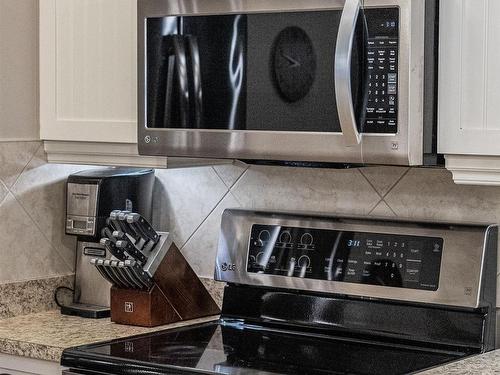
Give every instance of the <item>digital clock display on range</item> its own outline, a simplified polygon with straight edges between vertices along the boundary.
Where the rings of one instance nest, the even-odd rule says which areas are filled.
[[[443,243],[443,238],[377,233],[316,229],[262,225],[255,224],[252,228],[246,272],[295,277],[406,288],[428,290],[437,290],[438,286]]]

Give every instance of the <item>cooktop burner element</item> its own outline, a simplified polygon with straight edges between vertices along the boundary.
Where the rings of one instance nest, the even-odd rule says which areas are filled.
[[[254,375],[277,374],[359,374],[392,375],[413,373],[494,349],[495,326],[497,226],[398,221],[351,217],[227,210],[223,213],[216,265],[215,279],[226,282],[221,318],[217,321],[64,350],[61,364],[72,369],[66,374],[199,374]]]

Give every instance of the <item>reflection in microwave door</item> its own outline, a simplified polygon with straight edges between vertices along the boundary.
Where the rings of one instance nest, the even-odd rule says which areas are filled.
[[[312,87],[316,76],[316,57],[312,41],[304,30],[296,26],[290,26],[282,30],[275,39],[271,56],[272,75],[277,89],[283,99],[291,103],[296,102],[304,98],[308,94]]]

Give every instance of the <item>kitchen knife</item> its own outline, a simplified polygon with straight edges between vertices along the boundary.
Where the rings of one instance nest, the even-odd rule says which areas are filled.
[[[130,239],[126,236],[126,234],[120,230],[116,230],[112,232],[112,236],[117,240],[126,240]]]
[[[150,252],[151,248],[147,246],[144,246],[144,244],[141,240],[137,242],[133,241],[130,237],[130,236],[120,231],[114,231],[113,233],[113,237],[115,237],[119,242],[119,240],[128,241],[133,248],[135,248],[135,250],[134,250],[130,248],[134,253],[135,254],[141,254],[145,257],[137,260],[143,261],[141,260],[144,259],[143,263],[147,262],[147,259]]]
[[[108,278],[106,274],[97,266],[97,260],[96,258],[92,258],[90,261],[90,263],[94,265],[103,278],[104,278],[108,281],[111,282]]]
[[[149,223],[139,214],[136,213],[126,214],[126,220],[129,225],[133,226],[137,233],[138,233],[146,240],[152,241],[156,244],[159,240],[159,236]]]
[[[125,233],[126,229],[123,223],[119,219],[119,217],[122,212],[126,215],[132,212],[129,211],[113,210],[111,212],[109,217],[113,226],[114,230],[120,231]]]
[[[90,261],[90,263],[94,265],[99,272],[106,280],[112,284],[114,284],[114,281],[103,268],[103,264],[99,264],[99,259],[93,258]]]
[[[111,266],[111,260],[107,259],[103,261],[103,265],[106,269],[109,272],[113,275],[114,279],[118,281],[119,282],[115,285],[118,287],[123,289],[127,289],[129,287],[128,282],[124,279],[122,277],[119,273],[118,270]]]
[[[112,236],[118,240],[126,240],[130,242],[136,249],[136,250],[140,252],[147,258],[152,247],[148,244],[153,244],[154,247],[154,243],[150,242],[146,242],[141,238],[143,237],[138,237],[138,241],[131,238],[131,235],[123,233],[124,232],[118,231],[114,231]]]
[[[131,289],[143,289],[144,287],[142,283],[137,278],[133,272],[127,267],[123,261],[116,262],[116,266],[132,285]]]
[[[126,225],[127,225],[127,215],[132,213],[129,211],[120,211],[116,216],[119,221],[121,226]]]
[[[100,259],[98,261],[97,259],[97,264],[103,271],[108,276],[108,280],[112,280],[112,284],[116,286],[120,286],[121,283],[119,279],[113,274],[109,268],[104,265],[104,260]]]
[[[120,230],[121,232],[121,225],[118,219],[118,214],[122,211],[118,210],[112,210],[109,216],[109,220],[107,220],[107,222],[109,221],[113,230]]]
[[[118,262],[120,261],[115,260],[111,260],[110,265],[111,269],[120,277],[126,286],[126,289],[136,289],[135,283],[129,279],[128,275],[123,271],[123,269],[118,267]]]
[[[127,268],[134,274],[143,287],[142,289],[148,289],[152,286],[153,282],[152,278],[147,275],[146,273],[139,264],[138,262],[131,260],[126,260],[124,263]]]
[[[113,232],[111,228],[106,227],[102,229],[103,235],[103,237],[109,238],[112,243],[113,241],[113,244],[116,244],[117,239],[113,236]]]
[[[127,222],[127,215],[131,213],[126,211],[122,211],[117,215],[120,222],[121,226],[125,231],[125,232],[130,239],[133,239],[133,243],[134,243],[137,249],[142,250],[145,244],[148,240],[148,239],[143,238],[140,233],[138,233],[135,227]]]
[[[100,244],[106,248],[114,257],[122,261],[126,260],[127,256],[122,248],[118,248],[111,240],[111,239],[105,237],[100,239]]]
[[[116,243],[116,247],[122,249],[134,259],[138,261],[139,263],[144,264],[146,263],[147,259],[147,257],[129,241],[127,240],[118,240]]]

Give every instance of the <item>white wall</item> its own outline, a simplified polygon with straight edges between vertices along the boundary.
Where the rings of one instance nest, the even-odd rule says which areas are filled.
[[[39,140],[38,111],[38,0],[0,0],[0,140]]]

